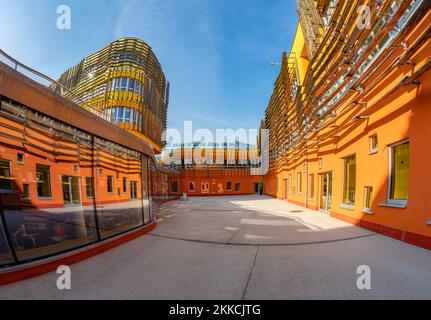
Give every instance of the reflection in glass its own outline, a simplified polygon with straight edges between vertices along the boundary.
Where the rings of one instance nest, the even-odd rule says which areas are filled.
[[[43,197],[47,198],[52,196],[51,191],[50,171],[50,167],[46,165],[36,164],[36,172],[37,186],[38,196],[42,198]]]
[[[11,263],[13,262],[13,258],[10,252],[9,247],[7,243],[3,228],[1,222],[0,224],[0,265]]]
[[[96,162],[99,170],[103,168],[104,174],[97,177],[98,188],[96,190],[96,206],[101,237],[103,239],[111,237],[130,230],[139,226],[143,225],[143,214],[141,184],[141,157],[140,153],[134,151],[101,139],[96,139]],[[128,188],[127,184],[128,180],[130,184]],[[107,180],[103,179],[106,174]],[[119,192],[112,192],[115,190]]]
[[[150,222],[151,220],[150,213],[149,184],[148,164],[149,160],[147,156],[142,156],[142,163],[141,167],[143,168],[142,173],[142,200],[144,215],[144,223],[146,224]]]
[[[0,193],[2,209],[1,214],[6,224],[4,229],[0,222],[0,265],[24,262],[53,255],[84,246],[134,229],[151,222],[155,219],[160,202],[178,195],[178,174],[162,173],[152,160],[147,156],[109,141],[90,135],[68,125],[32,111],[24,107],[2,102],[0,108],[0,126],[9,127],[8,135],[0,135],[0,147],[7,151],[0,156]],[[15,249],[18,262],[14,260],[9,248]],[[26,143],[22,143],[18,139],[25,139]],[[6,229],[9,237],[5,236]]]
[[[5,159],[0,159],[0,191],[12,191],[12,181],[10,165],[10,161]]]

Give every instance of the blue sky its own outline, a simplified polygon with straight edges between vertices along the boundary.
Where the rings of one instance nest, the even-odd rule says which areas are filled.
[[[22,62],[54,78],[86,56],[98,50],[120,37],[129,36],[142,38],[153,48],[171,85],[171,94],[167,126],[182,129],[184,120],[193,120],[193,129],[204,128],[214,130],[218,128],[257,128],[262,117],[272,91],[274,81],[279,71],[279,66],[271,66],[272,61],[280,62],[282,52],[290,49],[296,28],[296,0],[157,0],[36,0],[0,0],[0,6],[3,10],[0,22],[0,47]],[[72,12],[72,30],[58,30],[56,26],[56,7],[63,4],[70,5]]]

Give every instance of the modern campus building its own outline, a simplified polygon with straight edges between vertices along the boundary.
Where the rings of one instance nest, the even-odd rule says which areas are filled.
[[[180,182],[179,187],[180,193],[184,193],[190,196],[213,196],[258,194],[262,189],[262,184],[263,176],[255,173],[261,165],[261,160],[256,149],[240,143],[225,144],[221,146],[207,145],[206,146],[199,143],[195,143],[190,146],[178,146],[169,150],[161,161],[166,164],[169,156],[169,167],[180,172]]]
[[[431,250],[431,203],[428,199],[430,179],[429,160],[431,81],[431,2],[423,0],[396,0],[368,1],[369,8],[353,0],[298,0],[299,21],[291,52],[283,54],[280,73],[260,127],[269,130],[269,172],[262,175],[262,154],[268,152],[245,146],[222,146],[182,145],[160,156],[164,166],[155,158],[163,149],[162,133],[165,129],[169,95],[169,85],[151,48],[141,40],[132,38],[120,39],[71,68],[55,81],[21,64],[0,49],[0,284],[49,270],[61,263],[66,264],[97,253],[149,230],[154,226],[159,203],[177,198],[183,193],[193,196],[239,195],[258,193],[263,189],[265,194],[329,214],[334,217]]]
[[[112,43],[101,50],[84,59],[80,63],[66,71],[57,81],[68,89],[97,114],[151,144],[156,153],[160,153],[163,147],[163,143],[161,139],[162,134],[166,129],[169,98],[169,84],[166,80],[160,64],[152,50],[144,41],[134,38],[122,38]]]
[[[154,151],[161,148],[161,131],[166,126],[167,86],[159,65],[148,46],[136,39],[122,39],[89,58],[63,76],[61,81],[68,79],[63,85],[21,64],[0,50],[0,284],[47,270],[51,261],[62,261],[66,263],[100,252],[114,245],[143,233],[153,227],[159,204],[164,201],[178,197],[179,172],[158,166]],[[111,84],[118,83],[121,87],[124,80],[128,87],[110,88]],[[99,110],[111,114],[112,118],[100,117]],[[89,78],[84,74],[91,69],[93,73]],[[119,120],[119,113],[130,117],[126,118]],[[96,86],[102,91],[100,95],[95,93]],[[135,92],[129,91],[133,82]],[[115,107],[118,112],[114,122]]]
[[[275,83],[274,91],[267,108],[262,126],[270,129],[270,171],[265,178],[265,193],[305,207],[325,212],[335,217],[416,245],[431,248],[431,203],[428,199],[431,174],[429,167],[429,147],[431,110],[429,106],[431,95],[431,29],[431,2],[419,0],[392,0],[367,2],[369,6],[363,6],[357,1],[322,1],[300,0],[298,4],[299,22],[290,54],[283,54],[280,74]]]

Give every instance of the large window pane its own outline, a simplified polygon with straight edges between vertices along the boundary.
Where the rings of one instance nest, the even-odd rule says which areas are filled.
[[[310,174],[309,176],[310,182],[310,192],[309,199],[314,199],[314,174]]]
[[[7,243],[6,238],[2,224],[0,223],[0,265],[10,264],[10,263],[14,262],[12,255],[11,255],[9,247]]]
[[[151,222],[155,219],[159,205],[158,187],[161,185],[158,182],[158,173],[154,164],[151,158],[148,162],[149,167],[149,171],[150,191],[149,197],[150,203],[150,208]]]
[[[11,164],[9,160],[1,159],[0,160],[0,191],[12,191],[12,185],[11,168]]]
[[[143,156],[142,159],[142,201],[144,213],[144,222],[145,224],[149,223],[151,219],[150,214],[150,210],[149,191],[149,187],[148,182],[149,176],[148,169],[149,171],[148,164],[149,160],[147,156]]]
[[[51,197],[52,196],[51,189],[51,182],[50,167],[46,165],[37,164],[36,167],[36,173],[37,189],[38,197],[45,198]]]
[[[23,261],[48,256],[82,246],[94,242],[97,238],[94,217],[94,206],[85,204],[82,195],[85,191],[85,176],[92,176],[92,146],[91,137],[68,126],[34,113],[29,110],[12,105],[7,108],[2,108],[0,115],[0,122],[7,122],[22,115],[27,115],[20,121],[16,121],[14,127],[27,142],[16,148],[12,147],[17,141],[0,136],[0,144],[13,159],[25,158],[25,162],[18,165],[12,164],[11,176],[14,182],[14,193],[5,195],[2,199],[3,210],[8,232],[19,261]],[[0,256],[8,255],[4,242],[4,236],[0,234]],[[18,157],[18,152],[24,156]],[[32,119],[26,123],[25,119]]]
[[[346,204],[350,205],[354,205],[355,201],[356,179],[356,156],[352,156],[345,159],[344,160],[345,170],[344,175],[345,173],[344,180],[344,196],[343,203]]]
[[[86,196],[88,199],[92,199],[94,196],[94,178],[92,177],[87,177],[85,178],[86,184]]]
[[[143,225],[142,185],[141,154],[118,145],[109,142],[102,139],[96,139],[96,151],[97,165],[96,172],[99,172],[96,178],[96,194],[97,212],[101,238],[103,239],[123,233]]]
[[[391,163],[392,168],[390,186],[391,184],[390,195],[390,199],[395,200],[407,200],[408,196],[409,181],[410,153],[409,142],[401,144],[391,148],[392,156],[392,165]]]

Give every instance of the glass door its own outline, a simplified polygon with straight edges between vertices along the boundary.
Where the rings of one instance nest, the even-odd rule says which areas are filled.
[[[320,195],[321,193],[320,202],[320,210],[326,213],[329,213],[331,209],[332,191],[332,172],[326,172],[328,173],[323,173],[321,176],[321,190]]]
[[[131,199],[135,199],[139,198],[137,196],[137,182],[135,181],[131,181],[130,184],[130,193]]]
[[[80,191],[79,184],[79,179],[78,177],[66,176],[62,176],[62,184],[63,192],[64,204],[67,205],[80,205],[81,203]]]

